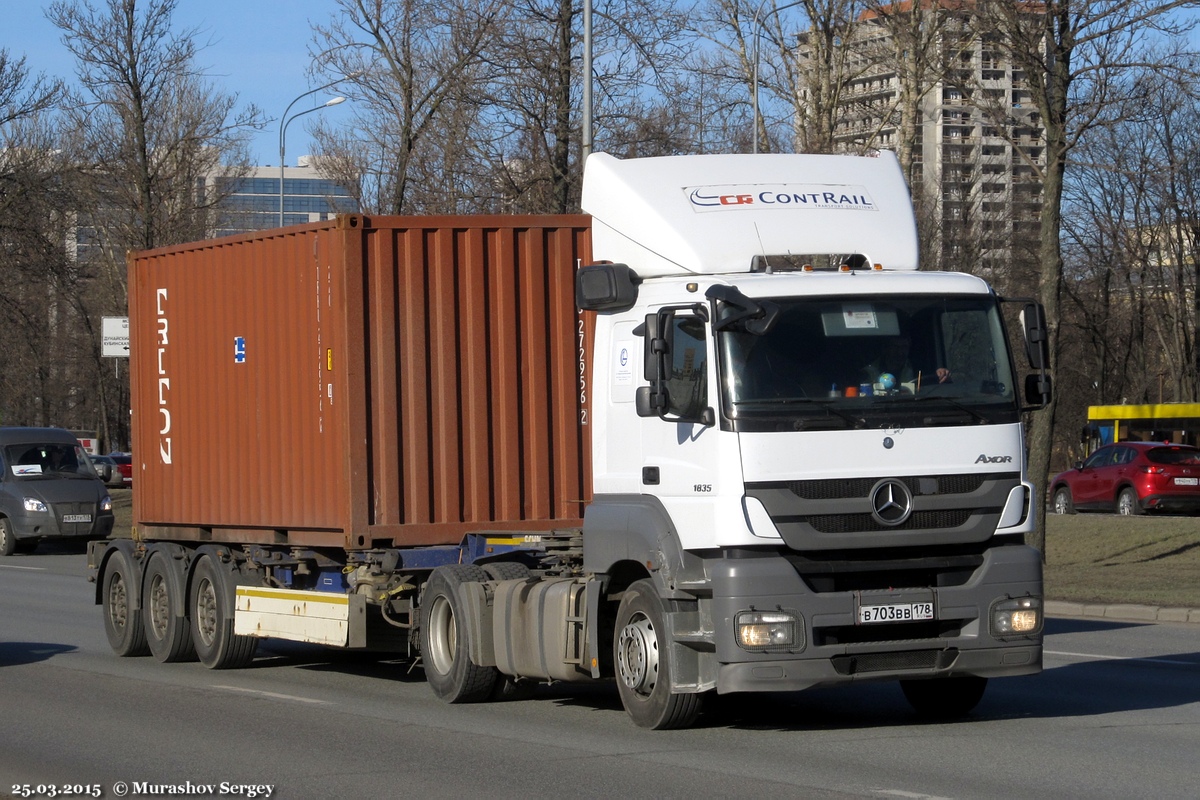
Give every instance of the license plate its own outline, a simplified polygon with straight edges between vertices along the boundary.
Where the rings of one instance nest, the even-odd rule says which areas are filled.
[[[1175,485],[1188,486],[1197,486],[1200,479],[1194,477],[1186,478],[1184,477],[1178,477],[1174,479]]]
[[[919,602],[914,603],[860,606],[858,623],[863,624],[931,620],[935,619],[933,602]]]
[[[62,519],[63,523],[89,523],[93,520],[90,514],[72,514],[70,515],[64,515]]]

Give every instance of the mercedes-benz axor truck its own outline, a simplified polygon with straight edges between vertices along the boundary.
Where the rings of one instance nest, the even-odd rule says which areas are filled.
[[[586,163],[581,216],[372,217],[363,215],[134,254],[129,264],[135,525],[88,552],[105,629],[115,652],[227,668],[247,664],[261,639],[274,637],[348,648],[386,648],[417,657],[435,694],[451,703],[515,697],[544,682],[613,681],[633,722],[648,728],[686,727],[711,693],[801,690],[864,681],[898,681],[917,712],[951,717],[974,709],[991,678],[1041,670],[1043,606],[1040,553],[1023,542],[1035,523],[1039,494],[1027,475],[1022,414],[1046,404],[1050,392],[1043,315],[1035,301],[1005,299],[972,274],[920,271],[912,206],[897,160],[887,152],[871,157],[812,155],[711,155],[623,160],[596,153]]]

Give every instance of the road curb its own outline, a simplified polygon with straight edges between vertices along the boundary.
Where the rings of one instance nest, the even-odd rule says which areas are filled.
[[[1076,618],[1099,618],[1113,620],[1143,622],[1200,623],[1200,609],[1129,604],[1100,604],[1063,601],[1046,601],[1046,616]]]

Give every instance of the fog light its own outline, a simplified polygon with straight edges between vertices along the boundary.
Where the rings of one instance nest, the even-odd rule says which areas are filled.
[[[992,607],[991,618],[991,634],[998,638],[1035,635],[1041,632],[1043,623],[1042,604],[1040,598],[1028,597],[1007,599],[999,602]]]
[[[778,610],[769,612],[755,611],[738,612],[735,621],[735,635],[738,645],[744,649],[753,652],[788,652],[803,649],[804,645],[803,627],[800,616],[794,612]]]

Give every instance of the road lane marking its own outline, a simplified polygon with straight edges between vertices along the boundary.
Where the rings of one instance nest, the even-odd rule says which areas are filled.
[[[1063,651],[1044,651],[1044,655],[1048,655],[1099,660],[1126,661],[1136,661],[1169,665],[1200,666],[1200,661],[1185,661],[1169,659],[1142,657],[1111,656],[1107,655],[1067,652]]]
[[[256,695],[272,699],[292,701],[311,704],[329,705],[327,701],[317,699],[266,691],[249,689],[227,685],[213,685],[212,688],[239,693]]]
[[[0,569],[11,569],[33,571],[46,571],[46,568],[25,566],[11,565],[3,564],[5,565],[0,565]]]

